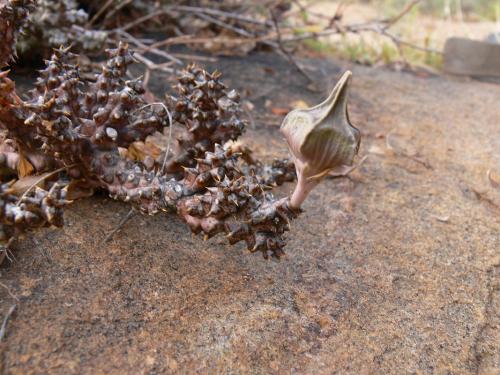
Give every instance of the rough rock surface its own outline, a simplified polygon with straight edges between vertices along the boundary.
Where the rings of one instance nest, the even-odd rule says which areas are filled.
[[[500,193],[485,176],[489,168],[500,172],[500,86],[495,85],[355,67],[350,105],[352,121],[363,131],[361,154],[370,156],[350,178],[327,180],[312,195],[290,238],[285,259],[268,262],[239,248],[229,247],[221,237],[205,242],[191,235],[182,222],[169,216],[144,217],[135,215],[108,244],[101,241],[129,210],[125,205],[99,196],[77,202],[67,210],[67,226],[62,230],[42,230],[18,243],[14,261],[1,266],[0,311],[2,318],[14,302],[18,306],[8,322],[4,339],[0,346],[3,371],[14,374],[42,373],[61,374],[81,373],[152,374],[162,373],[343,374],[498,374],[500,370]],[[245,93],[256,106],[254,124],[245,137],[264,159],[287,153],[277,127],[282,117],[269,115],[263,104],[269,99],[275,109],[301,99],[312,105],[325,94],[307,92],[305,79],[275,55],[258,55],[243,60],[223,59],[218,64],[234,86],[250,87]],[[330,86],[341,71],[337,63],[327,61],[311,61],[317,81]],[[283,195],[293,187],[287,185],[280,191]],[[20,300],[15,302],[5,287]]]

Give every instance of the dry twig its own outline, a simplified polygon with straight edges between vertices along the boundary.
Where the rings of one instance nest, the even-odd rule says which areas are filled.
[[[314,83],[314,79],[299,65],[290,52],[288,52],[283,44],[282,39],[281,33],[277,17],[276,16],[273,11],[270,11],[274,26],[276,30],[277,36],[277,44],[270,44],[276,49],[291,63],[292,63],[299,73],[303,75],[310,83]]]
[[[1,286],[5,289],[6,289],[7,292],[14,300],[19,301],[18,297],[12,293],[9,287],[4,284],[5,283],[0,282],[0,286]]]
[[[133,217],[136,212],[134,208],[131,208],[127,214],[122,218],[117,226],[111,231],[107,234],[105,238],[101,241],[100,245],[101,245],[107,242],[125,225],[127,221]]]

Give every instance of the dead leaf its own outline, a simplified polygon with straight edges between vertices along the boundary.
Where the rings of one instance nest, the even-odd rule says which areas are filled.
[[[145,143],[141,141],[136,141],[131,144],[128,148],[126,153],[126,157],[130,159],[135,160],[141,161],[145,158],[146,154],[144,152]]]
[[[88,186],[86,182],[81,180],[72,180],[69,184],[67,188],[67,192],[66,199],[70,200],[74,200],[84,198],[91,197],[94,193],[94,188]]]
[[[166,131],[164,132],[166,133],[156,132],[153,134],[148,136],[145,141],[146,146],[154,149],[158,149],[162,152],[166,151],[166,149],[168,142],[169,137],[168,133],[170,132]],[[150,154],[153,156],[154,153],[159,151],[155,151]],[[155,156],[159,156],[159,153],[158,155]]]
[[[34,170],[34,168],[32,164],[27,160],[22,153],[19,153],[18,173],[21,178],[32,174]]]
[[[54,121],[42,120],[42,124],[46,129],[47,130],[50,132],[53,130],[54,125]]]
[[[148,156],[152,157],[155,161],[159,157],[162,151],[161,148],[151,141],[146,140],[146,142],[139,141],[132,143],[129,147],[127,151],[127,156],[134,160],[143,161]]]
[[[43,188],[46,181],[46,177],[52,174],[52,172],[47,172],[42,174],[25,176],[17,180],[11,187],[13,193],[19,196],[23,194],[34,185],[39,186],[37,187]]]

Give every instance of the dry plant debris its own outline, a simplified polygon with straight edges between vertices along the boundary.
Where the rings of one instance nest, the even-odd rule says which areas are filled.
[[[391,31],[392,27],[422,1],[418,0],[410,1],[399,14],[389,19],[384,19],[355,24],[346,24],[343,19],[345,5],[342,1],[333,15],[321,15],[320,19],[327,18],[326,26],[320,26],[309,20],[320,16],[306,17],[311,4],[285,0],[233,1],[216,2],[201,0],[194,1],[144,0],[136,1],[52,0],[22,1],[28,5],[36,3],[26,33],[18,45],[18,50],[25,56],[34,54],[49,58],[54,48],[71,45],[73,51],[86,55],[100,52],[102,48],[116,46],[119,41],[125,41],[134,49],[136,59],[143,63],[145,70],[145,87],[152,71],[156,70],[171,74],[180,70],[186,61],[211,59],[204,55],[177,53],[170,50],[172,46],[181,45],[215,55],[244,55],[256,49],[272,49],[288,61],[309,81],[314,80],[294,57],[294,52],[302,41],[319,39],[334,34],[352,34],[375,33],[382,35],[395,45],[405,63],[402,47],[408,47],[431,53],[442,53],[410,43]]]

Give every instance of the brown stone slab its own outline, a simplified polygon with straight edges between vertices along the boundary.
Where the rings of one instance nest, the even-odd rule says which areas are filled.
[[[500,44],[496,44],[492,43],[461,38],[451,38],[446,41],[444,52],[444,70],[449,73],[453,74],[474,76],[481,77],[500,77]]]

